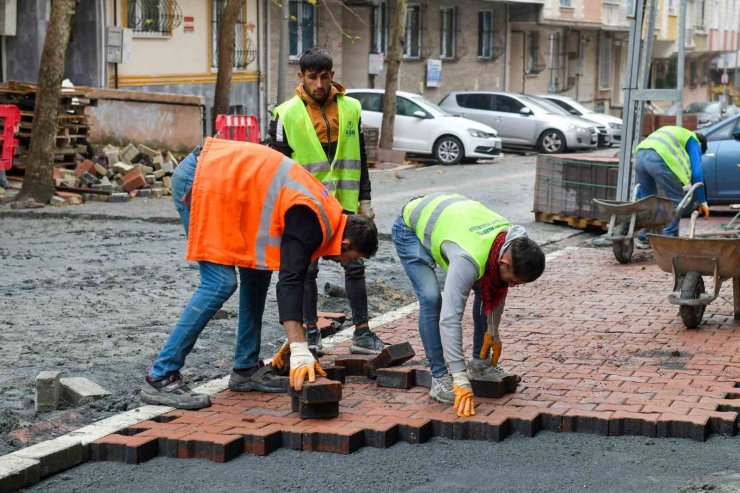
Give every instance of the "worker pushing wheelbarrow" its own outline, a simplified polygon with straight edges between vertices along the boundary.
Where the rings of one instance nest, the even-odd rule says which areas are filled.
[[[692,212],[689,238],[684,238],[650,234],[648,236],[658,265],[661,270],[672,273],[674,277],[673,291],[668,297],[670,303],[680,305],[679,314],[685,326],[690,329],[698,327],[702,320],[706,306],[718,297],[723,282],[729,279],[733,279],[734,319],[740,321],[740,239],[737,235],[737,231],[725,231],[695,235],[695,222],[699,212]],[[713,276],[713,293],[706,293],[703,276]]]
[[[621,263],[630,263],[633,253],[635,240],[643,229],[653,232],[662,232],[663,228],[681,215],[684,210],[691,202],[695,190],[703,184],[697,183],[688,188],[683,198],[676,207],[674,200],[653,195],[636,200],[639,185],[635,187],[632,201],[624,201],[593,199],[601,212],[605,215],[610,215],[609,228],[605,238],[612,241],[612,248],[615,258]]]

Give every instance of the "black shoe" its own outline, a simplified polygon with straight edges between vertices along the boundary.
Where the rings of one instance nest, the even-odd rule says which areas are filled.
[[[228,386],[230,390],[239,392],[258,391],[273,393],[286,393],[289,388],[289,378],[278,376],[274,371],[271,365],[264,365],[260,360],[260,365],[253,371],[247,372],[236,370],[232,370],[230,377]]]
[[[378,354],[387,346],[376,334],[369,330],[368,330],[359,335],[355,333],[353,336],[350,352],[354,354],[365,354],[369,355]]]
[[[169,406],[181,409],[199,409],[210,406],[210,397],[205,394],[193,393],[183,381],[180,372],[173,372],[163,379],[157,380],[147,377],[142,387],[140,397],[141,401],[147,404]]]
[[[309,350],[316,355],[319,356],[323,355],[322,338],[321,331],[317,328],[312,328],[307,330],[306,334]]]

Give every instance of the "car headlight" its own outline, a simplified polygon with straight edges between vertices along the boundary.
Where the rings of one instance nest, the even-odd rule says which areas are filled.
[[[613,129],[621,130],[622,128],[622,124],[614,122],[610,122],[612,123],[609,123],[609,127]]]
[[[587,127],[583,127],[575,124],[569,124],[568,127],[569,130],[575,131],[579,133],[584,133],[588,132],[588,128]]]
[[[495,137],[497,133],[489,133],[481,130],[469,128],[468,130],[469,134],[473,137],[480,138],[484,138]]]

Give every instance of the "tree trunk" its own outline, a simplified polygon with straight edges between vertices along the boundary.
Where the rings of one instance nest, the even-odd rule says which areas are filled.
[[[393,15],[388,48],[387,67],[385,87],[385,93],[383,109],[383,117],[379,147],[383,149],[393,149],[394,124],[396,111],[396,93],[398,82],[398,75],[403,53],[403,41],[406,25],[406,0],[395,0],[393,8]]]
[[[212,131],[215,135],[215,119],[218,114],[227,114],[229,109],[231,80],[233,71],[235,39],[235,30],[240,11],[244,5],[244,0],[227,0],[226,6],[221,14],[219,21],[218,44],[218,69],[214,100]]]
[[[62,80],[64,74],[65,60],[70,34],[72,17],[75,11],[76,0],[52,0],[50,16],[40,63],[31,136],[23,186],[15,201],[33,201],[44,204],[49,202],[54,193],[53,170]]]

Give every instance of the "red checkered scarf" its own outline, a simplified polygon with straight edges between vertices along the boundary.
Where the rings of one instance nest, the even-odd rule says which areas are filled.
[[[508,290],[508,285],[500,280],[499,265],[499,259],[501,250],[508,234],[504,231],[497,235],[494,241],[490,251],[483,277],[480,280],[480,284],[482,299],[482,306],[484,311],[487,316],[504,303]]]

